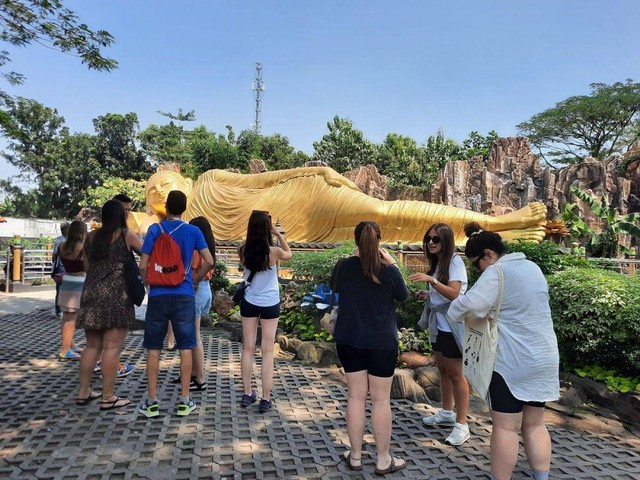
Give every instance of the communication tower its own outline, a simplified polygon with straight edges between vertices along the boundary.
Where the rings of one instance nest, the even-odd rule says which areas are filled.
[[[253,84],[253,89],[255,100],[255,117],[253,126],[255,133],[260,134],[261,128],[261,119],[262,99],[262,95],[265,90],[264,83],[262,77],[262,63],[256,63],[256,69],[255,78]]]

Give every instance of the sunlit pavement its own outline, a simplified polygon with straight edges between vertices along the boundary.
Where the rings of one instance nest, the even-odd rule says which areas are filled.
[[[277,356],[273,409],[260,415],[255,404],[247,409],[241,409],[240,344],[230,341],[224,331],[208,330],[204,335],[208,390],[192,394],[199,407],[187,418],[174,415],[180,392],[170,381],[180,372],[177,352],[163,352],[159,382],[160,417],[148,419],[136,413],[136,404],[145,397],[145,360],[141,332],[131,332],[124,345],[123,360],[135,365],[134,372],[117,383],[116,394],[131,399],[131,407],[101,413],[96,402],[84,407],[75,406],[78,362],[58,362],[59,325],[52,313],[51,300],[45,296],[36,307],[47,309],[24,314],[1,309],[0,362],[0,381],[3,403],[0,415],[0,479],[181,479],[204,478],[226,479],[297,478],[375,478],[373,435],[367,430],[363,472],[351,472],[340,459],[348,444],[344,416],[346,390],[332,369],[305,366],[282,354]],[[406,470],[386,478],[488,479],[490,424],[486,417],[470,417],[471,439],[459,448],[444,444],[448,428],[424,428],[421,419],[425,414],[435,411],[434,407],[393,400],[394,419],[392,450],[409,461]],[[551,424],[554,453],[551,478],[570,479],[640,479],[640,441],[609,435],[595,435]],[[522,455],[513,479],[529,478],[529,468]],[[94,375],[93,389],[100,389],[100,375]],[[78,332],[75,339],[82,345],[84,333]]]

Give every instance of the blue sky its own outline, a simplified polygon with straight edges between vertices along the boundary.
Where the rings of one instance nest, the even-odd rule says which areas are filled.
[[[77,59],[35,45],[12,51],[12,69],[27,75],[26,84],[16,87],[2,86],[12,94],[32,98],[58,110],[72,131],[93,133],[92,118],[107,113],[137,112],[142,129],[152,123],[166,123],[157,111],[195,110],[198,124],[222,134],[229,124],[238,132],[252,125],[254,110],[252,83],[256,62],[262,62],[265,90],[262,117],[262,134],[282,133],[296,148],[312,154],[313,144],[327,132],[326,124],[336,115],[348,118],[371,140],[380,143],[389,132],[404,134],[422,143],[439,129],[460,142],[473,130],[485,133],[494,128],[503,136],[515,135],[517,124],[571,95],[587,94],[591,82],[640,81],[640,1],[551,0],[380,1],[376,0],[264,1],[67,0],[65,4],[93,29],[105,29],[114,35],[116,44],[105,52],[119,61],[119,69],[109,74],[87,70]],[[17,173],[2,160],[0,179]]]

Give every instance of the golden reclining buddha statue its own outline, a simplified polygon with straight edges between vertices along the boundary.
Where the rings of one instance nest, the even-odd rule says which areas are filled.
[[[166,216],[164,203],[170,190],[182,190],[188,197],[188,206],[184,216],[185,221],[201,215],[210,221],[216,240],[239,241],[244,239],[251,210],[264,210],[269,212],[274,220],[279,219],[289,241],[313,243],[338,243],[353,239],[354,228],[361,220],[372,220],[380,225],[383,243],[421,243],[426,230],[433,223],[443,222],[452,226],[457,245],[464,245],[466,239],[463,228],[468,221],[477,221],[484,229],[497,232],[506,240],[542,241],[547,208],[541,203],[532,203],[517,211],[494,217],[460,208],[420,201],[408,200],[383,201],[366,195],[354,183],[328,167],[303,167],[257,174],[240,174],[222,170],[210,170],[202,174],[195,182],[174,171],[159,171],[150,177],[145,192],[149,216],[139,213],[133,218],[131,227],[144,234],[149,225]]]

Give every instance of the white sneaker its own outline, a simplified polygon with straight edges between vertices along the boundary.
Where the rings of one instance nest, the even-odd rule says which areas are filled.
[[[428,426],[441,425],[454,425],[456,421],[456,415],[454,411],[450,414],[446,414],[441,408],[437,413],[423,418],[423,423]]]
[[[457,446],[462,444],[470,438],[470,434],[468,424],[460,424],[456,422],[452,431],[450,435],[446,438],[445,442],[451,445]]]

